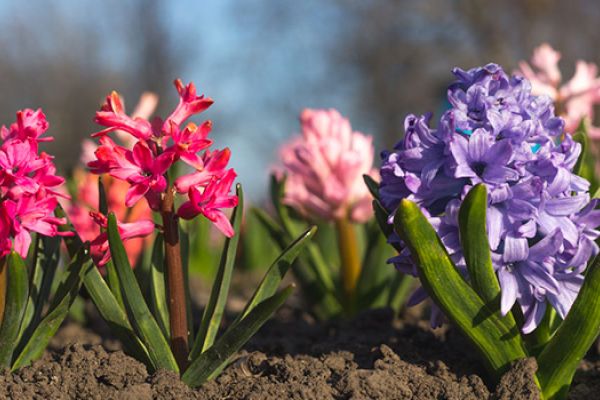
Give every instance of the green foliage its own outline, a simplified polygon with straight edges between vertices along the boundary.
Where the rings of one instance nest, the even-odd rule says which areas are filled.
[[[499,312],[499,300],[500,288],[492,266],[486,228],[487,193],[484,185],[477,185],[467,194],[459,212],[460,239],[469,274],[469,281],[465,280],[455,267],[435,231],[417,205],[407,200],[402,200],[397,211],[394,227],[408,247],[415,262],[422,285],[433,300],[444,312],[447,317],[469,340],[482,356],[492,377],[497,380],[513,361],[529,356],[536,357],[539,368],[536,378],[544,400],[560,400],[565,399],[577,366],[596,339],[600,330],[600,258],[596,257],[586,274],[583,286],[565,320],[561,321],[552,310],[548,311],[542,322],[532,335],[521,335],[517,321],[522,316],[510,312],[503,318]]]
[[[131,269],[117,226],[116,217],[110,212],[108,216],[108,234],[112,262],[107,267],[107,273],[104,278],[96,268],[88,269],[83,276],[83,282],[97,308],[112,330],[122,341],[127,352],[145,364],[151,370],[163,368],[181,373],[183,380],[191,386],[198,386],[217,375],[227,364],[229,360],[265,322],[292,292],[292,287],[276,292],[289,267],[314,235],[316,228],[312,227],[300,236],[273,262],[251,300],[223,334],[219,335],[238,246],[243,210],[243,193],[240,184],[236,189],[239,201],[231,216],[231,223],[236,233],[233,237],[225,240],[219,264],[211,291],[211,295],[188,357],[189,365],[179,368],[169,344],[170,337],[166,274],[162,247],[163,241],[162,235],[158,235],[154,244],[151,265],[138,275]],[[188,268],[188,254],[193,251],[193,245],[181,243],[181,255],[184,268]],[[81,246],[81,240],[77,237],[64,239],[70,254]],[[196,240],[193,232],[185,232],[180,235],[185,241],[189,233],[192,242]],[[149,290],[146,299],[141,288],[147,286]],[[190,304],[189,290],[185,290]]]
[[[359,311],[371,308],[390,307],[398,312],[403,305],[413,285],[413,278],[401,275],[385,261],[395,255],[377,225],[391,232],[392,228],[388,223],[382,207],[377,208],[378,200],[374,202],[376,219],[363,224],[343,224],[321,223],[314,242],[307,245],[307,252],[299,256],[292,268],[294,274],[300,285],[305,299],[310,306],[312,312],[318,319],[328,319],[343,316],[350,316]],[[275,213],[275,218],[260,209],[252,209],[253,214],[273,240],[282,250],[290,240],[308,227],[305,220],[282,202],[284,192],[285,180],[271,176],[271,199]],[[339,230],[343,227],[352,231],[344,233],[354,236],[360,270],[354,292],[348,293],[342,289],[344,267],[341,255],[349,247],[337,246],[344,236]],[[378,196],[378,185],[370,176],[365,176],[365,183],[374,197]]]
[[[0,260],[1,268],[5,268],[6,280],[5,307],[0,326],[0,368],[18,369],[41,357],[50,340],[54,335],[67,315],[81,287],[83,274],[91,267],[87,247],[82,245],[66,269],[54,293],[52,301],[48,304],[53,284],[56,280],[58,259],[58,239],[36,236],[28,258],[31,264],[28,268],[26,262],[13,250],[4,260]]]

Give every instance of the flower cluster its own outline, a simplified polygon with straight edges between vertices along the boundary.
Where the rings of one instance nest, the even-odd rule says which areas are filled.
[[[211,151],[212,140],[207,137],[212,127],[209,120],[199,126],[193,123],[183,124],[191,116],[207,109],[214,102],[209,98],[197,95],[195,86],[191,83],[186,86],[176,79],[175,85],[180,97],[179,103],[173,112],[164,120],[157,118],[151,121],[140,117],[131,117],[126,114],[120,97],[116,92],[110,93],[100,111],[96,113],[95,122],[107,128],[93,135],[99,137],[100,145],[95,151],[95,159],[87,164],[94,174],[108,174],[114,178],[128,183],[129,187],[125,197],[125,205],[130,208],[144,198],[152,210],[161,212],[161,205],[167,195],[172,195],[174,191],[188,196],[189,200],[182,204],[177,212],[180,217],[189,219],[201,214],[210,220],[227,236],[232,236],[234,232],[222,209],[236,207],[238,197],[230,194],[231,186],[236,175],[233,169],[227,169],[230,153],[228,149]],[[144,236],[152,232],[153,228],[145,220],[138,223],[120,225],[124,238]],[[179,159],[195,169],[192,173],[178,177],[172,182],[168,181],[167,172]],[[118,145],[107,134],[114,131],[126,132],[133,139],[131,148]],[[107,249],[105,236],[101,235],[91,243],[103,251]],[[101,226],[106,223],[104,216],[95,213],[93,220]],[[102,258],[100,265],[108,259]]]
[[[580,60],[577,61],[575,73],[569,82],[561,85],[561,73],[557,65],[562,55],[549,45],[545,43],[534,50],[531,60],[532,67],[525,60],[519,63],[520,70],[516,72],[521,74],[529,80],[532,86],[532,94],[537,95],[547,95],[554,101],[565,120],[565,131],[571,133],[575,132],[581,120],[586,117],[593,121],[594,111],[594,106],[600,103],[600,79],[597,65]],[[596,139],[600,138],[600,128],[590,125],[589,136]]]
[[[490,64],[465,71],[457,68],[453,72],[457,79],[448,89],[448,99],[452,107],[442,115],[436,128],[430,126],[431,115],[420,116],[410,115],[405,119],[405,136],[393,149],[382,153],[381,182],[380,192],[382,202],[392,216],[401,199],[405,198],[417,202],[426,214],[458,268],[466,275],[458,234],[458,210],[464,197],[472,186],[483,182],[488,190],[487,227],[493,262],[501,288],[501,312],[507,314],[517,301],[526,319],[521,329],[527,334],[536,328],[543,316],[548,303],[564,318],[571,306],[581,286],[587,262],[599,250],[594,241],[600,234],[595,228],[600,224],[600,211],[594,211],[595,201],[590,202],[588,191],[589,183],[572,172],[582,148],[567,135],[561,140],[564,122],[555,116],[552,101],[548,96],[533,97],[530,83],[521,76],[509,77],[498,65]],[[404,249],[393,261],[401,271],[414,274],[416,270],[409,257],[408,249]],[[421,291],[412,301],[425,297]]]
[[[371,198],[362,178],[364,174],[376,174],[376,170],[372,170],[374,149],[371,136],[352,131],[349,121],[341,116],[336,110],[317,110],[305,109],[300,116],[302,135],[295,138],[281,148],[280,155],[287,178],[285,187],[284,202],[310,217],[314,216],[330,221],[348,216],[353,222],[364,222],[372,216]]]
[[[44,152],[39,153],[39,143],[52,140],[52,137],[40,137],[48,130],[48,123],[45,116],[41,110],[26,109],[17,112],[17,121],[8,127],[2,126],[0,132],[0,257],[5,256],[12,248],[23,257],[26,257],[31,241],[31,233],[35,232],[47,236],[59,235],[58,226],[65,223],[64,219],[54,217],[54,210],[58,203],[58,187],[64,182],[64,178],[57,176],[53,157]]]

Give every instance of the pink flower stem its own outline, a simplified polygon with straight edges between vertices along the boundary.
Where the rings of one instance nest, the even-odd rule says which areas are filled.
[[[356,306],[356,288],[361,272],[361,263],[355,229],[352,223],[346,217],[337,219],[335,223],[338,235],[338,245],[341,263],[341,272],[342,286],[344,294],[346,311],[351,315],[355,312]]]
[[[181,258],[178,225],[178,218],[174,209],[174,189],[169,187],[161,203],[161,213],[164,231],[165,263],[167,274],[171,339],[171,348],[180,368],[181,374],[185,371],[188,361],[188,328],[185,292],[185,286],[184,273]]]

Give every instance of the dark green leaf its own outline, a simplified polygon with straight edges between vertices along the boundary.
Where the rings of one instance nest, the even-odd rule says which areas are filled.
[[[7,286],[4,313],[0,329],[0,369],[10,367],[13,353],[17,345],[19,332],[25,310],[27,305],[28,293],[28,281],[27,268],[23,260],[16,252],[12,251],[7,257],[7,262],[5,268],[7,268]]]
[[[574,303],[565,319],[538,357],[538,370],[537,375],[542,391],[545,400],[564,399],[566,395],[578,365],[595,341],[600,331],[600,275],[600,257],[596,257],[586,274],[584,282]]]
[[[137,334],[147,349],[154,366],[158,369],[167,369],[178,372],[178,367],[167,341],[162,334],[159,326],[150,311],[143,297],[141,290],[129,263],[126,252],[119,234],[115,214],[111,212],[108,217],[108,233],[111,255],[120,283],[123,299],[128,316]]]
[[[156,237],[154,244],[152,253],[151,272],[151,303],[151,307],[154,315],[166,339],[170,338],[170,325],[165,272],[164,267],[164,240],[161,232]]]
[[[363,177],[365,183],[369,191],[373,197],[374,199],[379,200],[379,183],[374,180],[371,176],[364,174]]]
[[[146,364],[147,365],[152,365],[147,350],[135,333],[127,318],[125,311],[118,302],[96,267],[93,266],[87,270],[84,276],[84,284],[101,317],[105,320],[111,331],[114,334],[120,339],[124,346],[127,353]]]
[[[234,210],[230,221],[235,233],[233,237],[226,239],[220,261],[220,265],[211,290],[209,301],[205,309],[199,330],[190,355],[190,360],[194,360],[197,355],[205,351],[213,345],[216,336],[221,323],[222,317],[226,306],[228,293],[239,241],[243,210],[243,193],[240,183],[236,188],[236,193],[238,197],[238,205]]]
[[[40,358],[52,337],[53,337],[67,315],[72,304],[79,292],[82,282],[82,275],[86,273],[87,269],[93,268],[89,259],[89,255],[88,250],[85,246],[81,246],[75,257],[67,267],[66,278],[58,287],[47,314],[40,322],[35,329],[30,337],[22,338],[27,341],[24,347],[13,364],[12,371],[27,365],[34,360]]]
[[[238,323],[233,325],[206,351],[198,356],[191,364],[183,375],[182,380],[191,387],[197,387],[201,385],[209,379],[227,363],[230,357],[234,354],[253,336],[272,314],[275,310],[281,306],[293,291],[293,286],[289,286],[278,293],[264,300],[259,304],[254,307],[246,317]]]
[[[407,200],[401,200],[394,222],[395,229],[407,245],[416,264],[421,282],[427,292],[450,320],[457,326],[483,356],[486,365],[496,380],[509,368],[511,362],[527,356],[516,324],[511,324],[496,311],[490,310],[479,296],[465,281],[456,269],[437,234],[415,203]]]

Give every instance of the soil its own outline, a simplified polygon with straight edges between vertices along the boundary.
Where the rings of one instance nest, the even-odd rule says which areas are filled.
[[[431,332],[425,322],[407,314],[402,321],[394,320],[389,310],[370,311],[347,323],[318,324],[306,315],[288,308],[265,326],[217,379],[196,390],[190,389],[173,374],[165,371],[148,374],[145,367],[118,349],[120,343],[107,337],[102,328],[94,328],[99,334],[72,322],[63,326],[42,359],[14,373],[0,373],[0,399],[211,399],[445,399],[468,400],[495,399],[510,400],[540,399],[532,378],[537,366],[533,359],[523,360],[513,365],[496,387],[478,374],[483,370],[474,353],[463,339],[448,329]],[[600,362],[595,354],[581,364],[569,398],[574,400],[598,398],[600,391]]]

